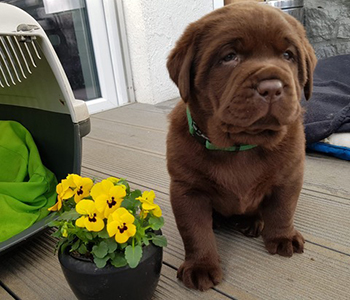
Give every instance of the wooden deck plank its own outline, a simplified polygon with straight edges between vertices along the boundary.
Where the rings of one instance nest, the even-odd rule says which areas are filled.
[[[149,129],[157,129],[162,131],[167,132],[167,115],[165,110],[155,107],[151,105],[143,104],[135,104],[133,105],[127,105],[114,110],[107,111],[94,115],[91,119],[96,118],[109,121],[112,121],[119,124],[128,124],[142,128]]]
[[[0,299],[3,300],[12,300],[14,299],[0,284]]]
[[[349,182],[350,174],[350,162],[322,155],[316,154],[308,154],[306,160],[306,165],[304,179],[304,187],[310,189],[322,192],[326,194],[336,196],[350,200],[350,186]]]
[[[40,300],[45,299],[76,299],[70,289],[64,278],[57,259],[53,254],[54,241],[46,234],[41,237],[35,238],[18,247],[9,253],[7,253],[0,257],[0,267],[1,265],[0,279],[7,286],[21,299],[36,299]]]
[[[134,182],[138,182],[142,185],[150,186],[154,189],[168,193],[169,177],[166,168],[165,156],[147,153],[141,150],[131,149],[130,148],[105,142],[101,142],[97,143],[92,140],[86,139],[83,144],[83,166],[87,168],[108,174],[113,173],[120,177],[124,177]],[[99,153],[98,157],[95,153]]]
[[[91,118],[91,125],[93,129],[89,135],[83,140],[93,140],[92,142],[98,143],[101,141],[105,141],[111,144],[119,145],[133,149],[140,150],[160,155],[164,155],[165,151],[165,145],[164,141],[166,137],[166,132],[156,129],[136,127],[128,124],[119,124],[113,121],[107,121],[96,118]]]

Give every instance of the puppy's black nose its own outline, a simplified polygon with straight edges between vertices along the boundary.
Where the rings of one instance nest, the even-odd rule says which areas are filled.
[[[282,96],[283,92],[283,84],[280,80],[276,79],[271,79],[267,80],[264,80],[259,83],[257,88],[257,92],[258,92],[260,96],[262,96],[265,101],[272,102],[279,100]]]

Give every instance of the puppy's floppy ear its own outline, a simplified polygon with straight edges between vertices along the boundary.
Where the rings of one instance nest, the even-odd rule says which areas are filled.
[[[315,55],[314,50],[306,38],[305,36],[303,40],[305,52],[306,68],[306,78],[307,76],[306,82],[304,86],[304,93],[306,100],[309,100],[312,94],[313,86],[313,74],[317,63],[317,59]]]
[[[287,21],[289,23],[296,29],[299,39],[300,43],[298,46],[299,50],[302,52],[300,56],[301,61],[299,63],[299,71],[301,74],[300,81],[304,89],[304,93],[306,100],[309,100],[311,96],[313,87],[313,75],[315,67],[316,67],[317,59],[315,55],[314,50],[310,44],[307,38],[305,30],[302,24],[293,17],[286,13],[281,11],[281,13]]]
[[[167,65],[168,70],[171,78],[178,87],[182,98],[186,103],[190,99],[191,93],[191,89],[193,85],[194,71],[193,63],[195,55],[195,49],[196,29],[194,25],[195,24],[191,24],[177,42],[175,48],[171,52],[168,58]]]

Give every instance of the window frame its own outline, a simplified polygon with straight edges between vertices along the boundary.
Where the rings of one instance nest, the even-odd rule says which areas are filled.
[[[86,0],[86,5],[89,21],[92,41],[95,58],[101,93],[101,97],[99,98],[86,101],[87,106],[90,114],[92,114],[117,107],[135,101],[134,90],[132,84],[131,66],[129,62],[125,26],[123,12],[122,1],[106,0],[99,1],[93,0]]]

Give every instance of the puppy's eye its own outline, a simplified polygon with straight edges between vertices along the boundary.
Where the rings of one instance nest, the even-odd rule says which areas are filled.
[[[237,54],[233,53],[231,53],[227,55],[222,59],[222,62],[229,62],[237,59]]]
[[[289,50],[283,53],[284,60],[285,59],[289,61],[293,60],[294,58],[294,54],[290,51]]]

